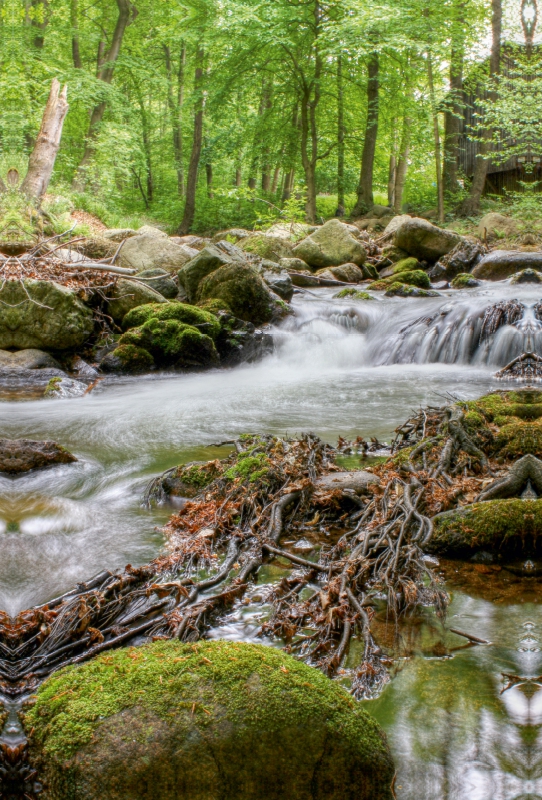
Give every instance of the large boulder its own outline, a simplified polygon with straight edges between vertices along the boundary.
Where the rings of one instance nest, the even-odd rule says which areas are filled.
[[[286,270],[268,270],[264,269],[261,273],[262,277],[265,282],[272,290],[276,294],[284,300],[288,302],[290,301],[293,295],[293,286],[291,277]]]
[[[260,232],[255,232],[248,237],[240,241],[240,247],[246,252],[278,263],[281,258],[291,257],[292,254],[293,244],[287,237]]]
[[[391,217],[393,218],[388,222],[384,232],[387,237],[393,234],[405,223],[414,218],[408,214],[402,214]]]
[[[133,309],[139,306],[150,303],[166,303],[165,298],[158,292],[143,283],[127,279],[121,278],[117,282],[111,294],[108,304],[108,311],[112,318],[117,322],[121,322],[127,313]]]
[[[41,350],[31,348],[12,352],[4,350],[0,350],[0,369],[19,370],[54,369],[60,369],[59,363],[48,353]]]
[[[480,243],[466,239],[462,239],[451,251],[437,262],[431,271],[430,277],[434,280],[451,280],[460,274],[469,272],[480,260],[486,252]]]
[[[18,281],[5,281],[0,290],[0,348],[63,350],[81,346],[88,338],[95,328],[91,310],[83,304],[74,291],[52,281],[25,279],[22,283]]]
[[[258,325],[270,322],[277,313],[277,302],[260,276],[249,265],[233,262],[220,267],[202,280],[198,288],[197,300],[201,302],[212,299],[224,300],[235,317]]]
[[[408,218],[395,230],[393,242],[398,247],[420,260],[434,262],[451,251],[461,241],[461,237],[455,232],[439,228],[428,221],[420,218]]]
[[[512,236],[518,232],[518,221],[496,212],[490,212],[482,217],[478,226],[478,234],[482,239],[489,238],[503,238],[508,236]]]
[[[116,228],[103,231],[102,236],[107,239],[116,242],[120,243],[126,239],[137,235],[137,233],[134,229],[130,228]]]
[[[365,262],[366,256],[366,251],[362,243],[354,237],[346,225],[335,218],[327,222],[320,228],[298,244],[293,251],[293,256],[301,259],[310,266],[314,268],[322,268],[336,266],[347,263],[353,263],[359,266]]]
[[[135,236],[131,237],[125,241],[118,257],[118,261],[121,266],[135,269],[139,272],[145,270],[158,268],[166,270],[168,273],[175,272],[197,255],[198,251],[185,245],[178,245],[169,240],[165,234],[161,235],[149,233],[139,233]]]
[[[150,288],[156,291],[167,299],[172,299],[176,297],[178,292],[178,286],[167,271],[159,268],[145,270],[136,274],[137,278]]]
[[[376,273],[371,275],[365,274],[363,269],[352,263],[347,263],[336,267],[325,268],[317,271],[316,275],[322,275],[326,278],[329,274],[331,278],[344,282],[351,283],[358,283],[368,278],[373,278],[377,277]]]
[[[76,668],[70,667],[55,674],[39,688],[34,706],[26,712],[24,722],[30,740],[30,761],[43,785],[42,800],[249,800],[392,800],[394,768],[385,736],[377,722],[343,688],[315,669],[276,649],[260,645],[223,641],[210,641],[187,644],[160,641],[146,646],[118,649]]]
[[[509,277],[519,271],[526,269],[542,270],[542,253],[499,250],[494,250],[483,257],[472,271],[473,276],[478,279],[498,281]]]
[[[223,247],[228,242],[221,242],[221,248],[216,244],[210,244],[205,247],[191,260],[179,270],[178,275],[179,285],[186,291],[189,302],[195,302],[200,282],[208,275],[216,270],[220,267],[228,265],[236,261],[242,262],[244,257],[239,257],[236,252],[229,252]],[[234,249],[238,251],[239,247]]]

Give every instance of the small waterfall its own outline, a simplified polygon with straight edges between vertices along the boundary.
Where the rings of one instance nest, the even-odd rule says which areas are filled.
[[[526,350],[542,354],[542,288],[535,284],[514,285],[499,283],[484,286],[476,291],[450,291],[437,298],[409,299],[387,298],[377,294],[373,300],[334,299],[330,293],[307,293],[294,300],[295,314],[274,332],[278,358],[292,365],[298,363],[300,367],[310,359],[325,367],[336,365],[341,367],[380,366],[436,363],[501,368]]]

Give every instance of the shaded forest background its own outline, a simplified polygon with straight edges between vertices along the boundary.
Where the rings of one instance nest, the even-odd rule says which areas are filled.
[[[276,218],[282,208],[287,218],[317,221],[341,214],[365,214],[375,202],[422,213],[437,208],[439,187],[448,214],[465,198],[469,185],[456,164],[465,91],[490,80],[497,9],[500,37],[517,41],[521,28],[516,1],[501,9],[500,0],[397,0],[375,3],[362,0],[134,0],[5,0],[1,3],[2,111],[0,122],[2,173],[14,167],[24,174],[53,76],[68,86],[69,107],[51,188],[60,211],[63,201],[98,215],[107,225],[129,224],[141,216],[162,222],[171,230],[198,231],[235,226],[258,227]]]

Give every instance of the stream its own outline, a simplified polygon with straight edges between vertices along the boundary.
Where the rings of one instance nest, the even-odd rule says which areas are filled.
[[[329,442],[360,435],[390,442],[395,427],[422,405],[442,405],[453,397],[468,399],[507,385],[493,375],[524,350],[542,351],[542,326],[535,307],[542,294],[537,284],[483,284],[476,290],[443,292],[438,298],[405,299],[376,296],[372,301],[335,299],[330,289],[295,294],[292,305],[296,313],[274,331],[275,352],[259,363],[203,373],[154,375],[134,378],[108,378],[82,398],[1,403],[2,438],[52,439],[73,452],[78,462],[15,477],[0,477],[0,608],[11,614],[48,600],[102,570],[146,563],[159,552],[164,542],[160,529],[172,508],[142,509],[141,496],[150,478],[179,463],[223,457],[229,451],[218,444],[243,432],[298,433],[309,430]],[[396,791],[399,800],[526,800],[542,797],[542,759],[537,756],[539,727],[542,723],[542,696],[534,679],[542,673],[542,617],[533,579],[517,579],[509,573],[475,574],[473,582],[455,580],[453,566],[445,571],[452,600],[447,622],[493,643],[474,647],[445,630],[430,611],[399,644],[387,630],[395,660],[392,679],[380,696],[366,705],[386,729],[398,768]],[[256,632],[267,611],[256,593],[251,604],[237,607],[210,635],[257,641]],[[524,305],[523,318],[481,341],[481,316],[488,306],[513,297]],[[288,569],[279,567],[261,569],[258,582],[262,586],[280,579]],[[523,681],[506,689],[504,674],[522,677]]]

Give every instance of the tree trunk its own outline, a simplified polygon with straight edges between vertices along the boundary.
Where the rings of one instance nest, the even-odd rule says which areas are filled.
[[[80,52],[78,20],[78,0],[71,0],[71,17],[72,39],[72,54],[74,66],[77,70],[82,68],[82,62]]]
[[[367,116],[359,183],[357,191],[357,200],[351,216],[359,216],[368,212],[374,206],[373,185],[374,163],[378,130],[379,114],[379,57],[378,52],[374,51],[371,57],[368,66],[367,101]]]
[[[239,188],[242,184],[242,175],[241,168],[238,167],[236,170],[235,181],[235,185]]]
[[[285,176],[282,197],[282,201],[284,202],[290,199],[292,190],[293,189],[295,172],[293,168],[287,172]]]
[[[262,115],[262,134],[261,138],[263,142],[262,153],[262,172],[261,181],[262,191],[266,192],[270,192],[271,183],[270,149],[268,143],[268,137],[266,134],[266,124],[268,121],[272,107],[272,88],[273,90],[272,78],[265,83],[263,90],[262,104],[263,108]]]
[[[204,49],[200,46],[197,51],[196,60],[194,91],[196,99],[195,106],[193,142],[187,177],[185,206],[181,223],[178,232],[180,236],[188,234],[193,223],[195,212],[197,182],[199,162],[201,153],[203,136],[203,118],[204,106],[203,83]]]
[[[339,217],[345,215],[345,181],[344,164],[345,148],[344,144],[345,138],[344,111],[344,94],[342,64],[342,55],[337,58],[337,206],[335,216]]]
[[[277,164],[274,171],[271,189],[271,194],[276,194],[278,186],[280,174],[280,164]]]
[[[403,128],[398,163],[397,162],[394,196],[394,208],[395,212],[400,214],[402,210],[402,203],[404,190],[408,168],[408,159],[410,147],[410,135],[411,121],[410,117],[405,116],[403,122]]]
[[[213,170],[212,163],[208,162],[205,164],[206,173],[207,193],[210,200],[214,197],[213,188]]]
[[[396,117],[393,121],[392,148],[389,161],[388,180],[387,196],[388,198],[388,205],[393,209],[395,202],[395,189],[397,173],[397,160],[398,140],[397,120]]]
[[[439,125],[438,114],[438,109],[436,103],[433,74],[432,55],[430,51],[427,52],[427,61],[428,81],[432,115],[433,121],[434,145],[434,152],[436,172],[437,193],[438,215],[438,219],[440,223],[444,223],[444,199],[441,158],[441,149]]]
[[[286,169],[282,194],[282,202],[289,200],[294,183],[295,165],[298,141],[299,115],[298,102],[294,106],[292,117],[291,135],[287,147],[287,152],[285,168]]]
[[[463,109],[463,68],[465,44],[464,11],[465,4],[463,0],[458,5],[458,18],[452,29],[452,40],[450,62],[450,90],[445,112],[445,129],[443,175],[444,191],[452,195],[459,190],[458,175],[458,159],[459,137],[461,125],[461,117]]]
[[[40,130],[33,150],[30,156],[27,174],[21,186],[21,192],[31,197],[39,199],[46,193],[49,184],[61,138],[63,123],[69,107],[67,101],[67,85],[60,91],[60,82],[55,78],[52,82],[49,98],[43,114]]]
[[[170,47],[164,44],[164,49],[168,89],[167,97],[172,129],[173,148],[177,177],[177,189],[179,197],[184,197],[184,175],[182,125],[183,119],[184,93],[184,77],[186,61],[186,49],[183,43],[181,47],[177,77],[177,96],[175,97],[173,86],[173,74]]]
[[[106,55],[101,58],[99,48],[98,61],[98,71],[97,78],[110,85],[113,77],[115,64],[119,56],[125,31],[128,25],[132,23],[138,14],[137,10],[130,0],[116,0],[118,9],[118,16],[110,47]],[[95,142],[98,131],[106,106],[105,101],[95,106],[92,111],[86,141],[85,150],[74,180],[74,188],[81,188],[84,184],[85,170],[92,158],[95,150]]]
[[[491,149],[490,138],[492,132],[485,130],[484,139],[481,144],[479,154],[476,160],[473,178],[469,195],[460,206],[459,213],[463,216],[471,216],[479,213],[481,198],[484,190],[489,164],[488,156]],[[502,20],[502,0],[492,0],[492,44],[490,58],[490,80],[494,80],[500,70],[500,55]],[[495,96],[494,90],[490,94],[490,98]]]
[[[146,208],[153,201],[154,187],[151,142],[149,119],[145,105],[143,93],[139,84],[134,80],[135,92],[140,111],[143,146],[145,155],[146,171],[146,180],[147,190],[144,196]]]

